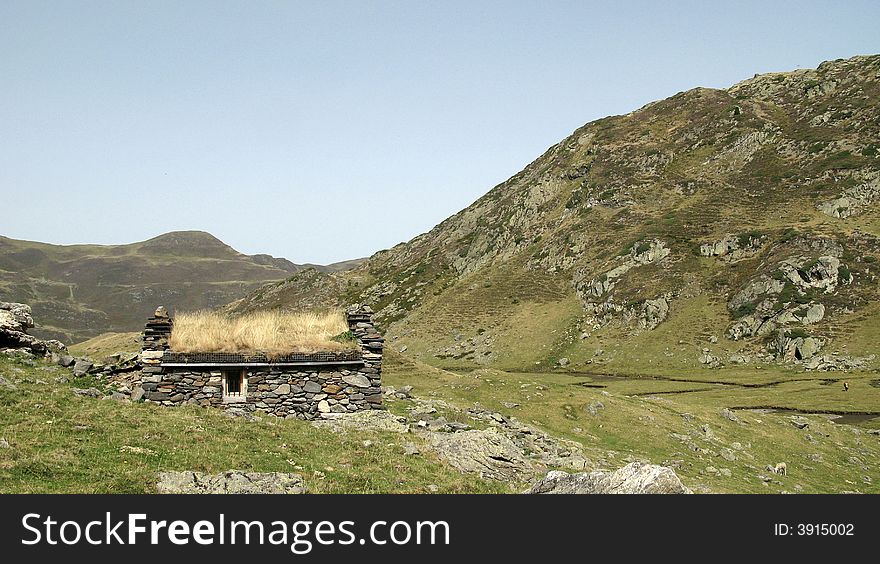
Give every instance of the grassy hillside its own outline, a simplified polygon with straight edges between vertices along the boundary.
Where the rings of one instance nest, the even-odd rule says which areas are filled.
[[[815,69],[756,76],[725,90],[695,88],[626,114],[585,124],[515,175],[427,233],[371,257],[359,267],[341,274],[313,273],[267,287],[234,304],[235,311],[301,307],[318,296],[330,303],[361,302],[374,305],[394,347],[421,361],[443,368],[495,367],[510,370],[549,370],[564,363],[568,370],[639,372],[697,370],[709,365],[724,371],[745,364],[759,370],[780,361],[821,365],[825,356],[861,359],[877,352],[872,336],[880,329],[877,279],[880,242],[880,55],[825,62]]]
[[[58,338],[67,343],[79,341],[109,331],[115,332],[138,330],[158,304],[182,310],[216,308],[259,289],[267,281],[282,280],[305,267],[267,255],[244,256],[206,232],[189,231],[168,233],[144,242],[116,246],[86,245],[60,246],[0,237],[0,300],[22,302],[30,304],[40,325],[33,331],[37,336]],[[320,267],[332,271],[347,268],[348,264]]]

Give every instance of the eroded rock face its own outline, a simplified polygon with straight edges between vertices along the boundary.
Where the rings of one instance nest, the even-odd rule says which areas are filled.
[[[710,257],[718,257],[728,262],[734,262],[754,255],[756,251],[760,249],[766,239],[764,235],[744,233],[740,235],[728,234],[718,241],[702,244],[700,248],[700,252],[701,256]]]
[[[868,209],[880,196],[880,174],[873,172],[864,176],[865,182],[859,185],[846,190],[837,198],[817,205],[817,209],[829,216],[842,219],[857,215]]]
[[[668,314],[670,302],[674,295],[668,293],[632,306],[625,306],[616,302],[613,292],[620,280],[633,269],[647,265],[660,263],[670,255],[671,251],[662,240],[656,239],[637,243],[632,246],[628,254],[618,259],[622,263],[597,278],[585,280],[585,271],[578,272],[575,277],[574,286],[583,303],[584,310],[587,315],[586,324],[594,329],[598,329],[608,324],[619,314],[625,324],[633,324],[641,329],[652,330],[665,320]]]
[[[727,328],[727,338],[734,340],[768,335],[779,329],[799,325],[806,326],[821,322],[826,316],[826,306],[818,301],[822,295],[836,293],[838,286],[852,283],[852,275],[836,256],[826,254],[813,259],[801,256],[780,261],[772,276],[762,274],[753,279],[731,298],[727,307],[738,318]]]
[[[299,494],[307,493],[301,475],[290,473],[263,473],[245,472],[232,470],[217,474],[205,474],[200,472],[182,471],[161,472],[158,477],[157,492],[165,494]]]
[[[683,485],[673,470],[663,466],[634,462],[613,472],[596,471],[585,473],[570,474],[562,471],[551,471],[542,479],[536,483],[525,493],[538,494],[689,494],[693,492]]]

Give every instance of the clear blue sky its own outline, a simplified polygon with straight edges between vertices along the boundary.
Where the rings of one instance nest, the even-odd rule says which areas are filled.
[[[513,174],[580,125],[603,116],[622,113],[695,86],[726,87],[755,73],[813,67],[824,60],[880,52],[880,1],[793,2],[452,2],[185,2],[0,1],[0,235],[57,243],[117,243],[138,241],[171,230],[206,229],[244,253],[266,252],[300,262],[327,262],[368,255],[424,232]]]

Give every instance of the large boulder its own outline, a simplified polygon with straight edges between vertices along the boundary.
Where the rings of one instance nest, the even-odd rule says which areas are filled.
[[[461,472],[477,474],[485,478],[507,481],[524,481],[534,477],[536,469],[512,440],[496,428],[489,428],[484,430],[471,430],[448,434],[440,433],[432,433],[427,436],[433,451],[450,465]]]
[[[8,331],[25,332],[30,328],[34,327],[34,322],[31,313],[31,308],[27,305],[18,303],[0,302],[0,331]]]
[[[349,430],[405,433],[409,432],[409,426],[405,418],[393,414],[384,410],[365,410],[348,413],[337,413],[321,412],[322,419],[312,421],[313,426],[329,430],[336,433],[340,433]]]
[[[48,343],[26,333],[28,329],[34,327],[34,321],[31,315],[31,308],[27,304],[4,302],[0,302],[0,348],[11,348],[15,349],[26,348],[38,355],[46,355],[50,349],[61,353],[65,345],[53,340]]]
[[[542,479],[536,483],[525,493],[540,494],[689,494],[693,492],[683,485],[673,470],[663,466],[634,462],[613,472],[593,471],[594,472],[572,474],[560,471],[551,471]]]
[[[160,472],[157,486],[157,492],[167,494],[301,494],[306,492],[302,477],[298,474],[273,472],[267,473],[244,472],[232,470],[217,474],[205,474],[200,472],[182,471]]]

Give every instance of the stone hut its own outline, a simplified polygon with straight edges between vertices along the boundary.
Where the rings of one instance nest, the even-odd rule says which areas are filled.
[[[145,401],[170,406],[186,404],[224,408],[234,407],[252,412],[299,419],[331,418],[343,413],[382,408],[381,369],[384,339],[372,321],[372,310],[367,306],[355,305],[345,311],[349,329],[357,340],[357,349],[308,353],[293,353],[269,358],[263,354],[175,352],[168,347],[173,320],[161,306],[146,324],[141,357],[143,364],[139,382]]]

